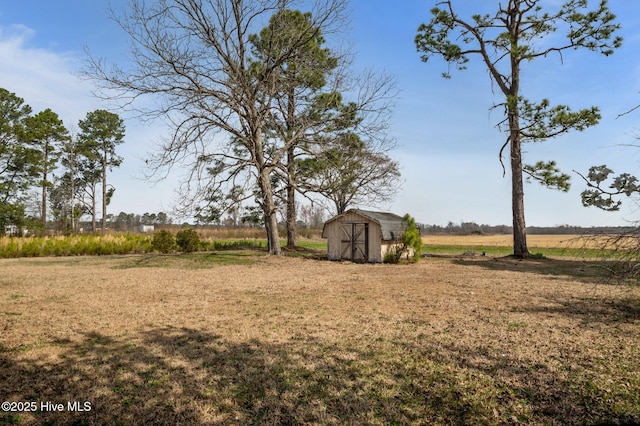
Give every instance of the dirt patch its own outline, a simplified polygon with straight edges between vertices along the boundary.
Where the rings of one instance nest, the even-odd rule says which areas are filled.
[[[415,265],[361,265],[304,259],[256,256],[248,264],[212,264],[206,268],[192,268],[189,262],[135,267],[136,258],[0,260],[0,400],[64,404],[63,412],[48,411],[0,413],[0,423],[40,424],[46,422],[86,424],[122,423],[177,424],[500,424],[511,423],[584,424],[640,421],[640,356],[638,346],[640,292],[638,288],[606,285],[573,275],[564,265],[474,258],[428,258]],[[67,403],[89,402],[91,411],[69,411]]]

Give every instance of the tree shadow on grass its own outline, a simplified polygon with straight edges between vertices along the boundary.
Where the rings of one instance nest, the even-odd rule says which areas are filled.
[[[255,264],[259,256],[263,254],[257,251],[249,250],[225,250],[221,251],[184,253],[160,254],[149,254],[129,257],[111,268],[116,269],[157,268],[191,269],[207,269],[219,266],[234,265],[248,265]]]
[[[602,380],[602,373],[593,368],[592,360],[577,354],[560,357],[561,363],[556,363],[557,359],[526,363],[509,353],[497,352],[488,345],[469,346],[458,342],[439,342],[420,346],[412,342],[405,342],[405,351],[412,353],[416,359],[429,359],[439,367],[435,371],[446,371],[425,380],[437,379],[428,386],[416,387],[411,381],[404,392],[426,392],[431,400],[435,389],[441,388],[457,394],[464,403],[464,410],[458,412],[453,424],[552,424],[575,425],[640,425],[640,402],[637,398],[640,383],[636,382],[630,387],[627,382],[635,373],[627,371],[625,377],[612,376],[609,380]],[[486,416],[487,407],[494,415]]]
[[[610,298],[602,297],[573,297],[567,298],[555,297],[548,300],[552,303],[541,306],[523,306],[517,309],[517,311],[538,314],[563,315],[568,317],[577,318],[584,324],[590,325],[595,324],[603,324],[610,325],[617,324],[640,325],[640,296],[636,294],[625,297]]]
[[[165,327],[146,331],[137,337],[110,337],[94,332],[86,333],[80,341],[54,340],[48,344],[65,348],[58,357],[52,358],[44,355],[35,360],[25,360],[6,349],[0,356],[0,379],[4,401],[36,401],[38,405],[47,401],[65,406],[61,411],[52,412],[45,409],[34,413],[0,413],[0,425],[18,421],[22,424],[268,424],[398,424],[421,423],[421,418],[414,408],[403,407],[392,392],[385,393],[385,387],[393,386],[393,374],[370,360],[365,354],[322,343],[311,338],[295,338],[285,343],[268,343],[253,339],[242,342],[231,342],[217,335],[192,329]],[[67,402],[89,402],[92,410],[83,412],[69,412]],[[452,400],[438,410],[455,411],[458,402]],[[374,371],[363,371],[364,366]]]
[[[520,420],[559,422],[565,424],[585,424],[585,407],[593,414],[603,405],[575,389],[582,383],[558,380],[543,366],[519,366],[517,360],[489,354],[485,349],[432,341],[411,341],[358,343],[339,345],[296,334],[282,344],[255,339],[232,341],[211,333],[185,328],[163,327],[121,337],[111,337],[93,332],[84,334],[79,342],[61,338],[47,343],[63,349],[59,356],[27,360],[5,348],[0,355],[0,381],[4,400],[62,403],[65,411],[55,412],[44,410],[34,413],[0,413],[0,423],[89,425],[96,424],[270,424],[504,424],[517,417],[519,402],[533,407],[529,416]],[[90,411],[70,412],[67,402],[91,403]],[[613,418],[614,414],[600,411],[599,420]],[[635,413],[627,419],[640,421],[640,413]],[[578,405],[579,409],[570,409],[571,404]]]
[[[482,257],[459,257],[452,261],[457,265],[478,267],[496,271],[507,271],[533,273],[555,277],[568,277],[577,281],[590,284],[605,284],[618,285],[624,282],[612,276],[612,269],[616,266],[615,262],[610,261],[559,259],[518,259],[510,256],[498,258]]]
[[[608,296],[599,295],[591,297],[587,296],[562,296],[555,294],[546,295],[548,303],[541,305],[532,305],[528,304],[515,309],[522,312],[537,313],[554,315],[558,314],[579,319],[585,324],[601,323],[606,324],[640,324],[640,288],[636,286],[628,286],[622,293]],[[619,285],[619,281],[615,281],[602,274],[603,265],[586,264],[580,261],[547,259],[518,261],[510,258],[490,259],[476,260],[458,259],[454,261],[457,265],[485,268],[491,270],[525,272],[536,273],[558,278],[569,277],[574,280],[585,284],[608,285]],[[594,274],[592,268],[596,268],[598,272]]]

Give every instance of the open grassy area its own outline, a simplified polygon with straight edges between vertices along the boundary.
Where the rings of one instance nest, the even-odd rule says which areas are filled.
[[[183,255],[145,255],[95,257],[0,259],[0,395],[2,401],[63,404],[64,411],[0,412],[0,424],[336,424],[483,424],[629,424],[640,421],[640,288],[610,284],[595,270],[576,260],[516,260],[475,257],[428,258],[414,265],[362,265],[292,257],[267,257],[255,250]],[[67,402],[90,403],[90,411],[70,412]]]
[[[502,234],[500,235],[426,235],[422,237],[423,245],[423,253],[434,255],[458,255],[466,253],[480,254],[484,252],[488,256],[503,257],[513,253],[513,243],[511,235]],[[527,240],[530,253],[555,258],[579,258],[590,259],[607,257],[610,253],[606,249],[607,244],[603,237],[583,237],[575,235],[528,235]]]

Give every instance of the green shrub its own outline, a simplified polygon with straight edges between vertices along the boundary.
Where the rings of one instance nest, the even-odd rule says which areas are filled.
[[[62,237],[13,237],[0,239],[0,258],[19,257],[55,256],[90,255],[108,255],[152,252],[155,248],[152,244],[152,236],[138,235],[122,234],[124,235],[78,235]]]
[[[169,253],[174,249],[176,244],[173,236],[170,231],[165,230],[161,230],[156,232],[153,238],[152,245],[154,249],[161,253]]]
[[[176,242],[181,251],[189,253],[193,252],[198,250],[200,245],[200,238],[197,232],[190,228],[186,228],[177,232],[176,237]]]
[[[0,257],[5,258],[15,258],[20,257],[21,253],[21,239],[16,238],[12,237],[4,238],[0,238]]]
[[[396,251],[394,250],[393,250],[384,255],[383,262],[384,263],[391,264],[395,264],[399,263],[399,257]]]
[[[417,227],[415,219],[408,214],[403,217],[403,222],[405,225],[405,229],[402,235],[402,243],[404,247],[407,252],[407,257],[409,261],[409,251],[413,250],[413,257],[412,261],[419,261],[420,255],[422,248],[422,242],[421,238],[420,231]]]
[[[407,261],[411,262],[415,262],[419,260],[422,247],[422,242],[420,232],[413,217],[406,213],[403,219],[404,230],[397,244],[390,252],[386,254],[383,260],[384,263],[399,263],[402,257],[406,256]]]
[[[38,237],[33,237],[26,240],[22,245],[21,252],[21,256],[26,257],[36,257],[41,256],[43,249],[42,238]]]
[[[199,251],[206,251],[215,250],[214,241],[213,239],[207,238],[202,238],[204,239],[200,239],[199,247]]]
[[[263,243],[257,240],[244,239],[240,240],[219,241],[213,241],[211,245],[212,245],[214,250],[232,250],[247,249],[251,250],[256,249],[260,249],[264,247]]]

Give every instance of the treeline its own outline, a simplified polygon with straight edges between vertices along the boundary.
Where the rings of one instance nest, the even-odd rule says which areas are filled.
[[[58,115],[49,108],[34,115],[31,108],[22,98],[0,87],[0,229],[7,231],[42,233],[51,225],[64,230],[75,230],[82,216],[91,215],[91,229],[96,231],[98,214],[102,214],[102,229],[107,227],[107,207],[115,191],[114,187],[107,182],[107,172],[120,165],[123,159],[115,153],[116,146],[122,143],[125,133],[123,121],[115,114],[102,110],[91,111],[78,123],[79,133],[70,132]]]
[[[218,215],[212,216],[204,214],[197,214],[195,217],[195,224],[199,226],[208,226],[233,228],[244,227],[265,227],[264,217],[259,206],[250,206],[238,205],[228,209],[225,216]],[[296,215],[295,228],[318,229],[322,227],[326,219],[326,210],[322,205],[314,204],[296,204],[295,211]],[[277,201],[275,205],[278,215],[283,219],[278,221],[278,227],[288,229],[287,210],[286,203],[283,198],[276,198]]]
[[[440,234],[449,235],[513,234],[513,227],[505,225],[490,225],[484,224],[480,225],[474,222],[465,222],[457,223],[450,222],[445,226],[421,224],[419,226],[423,235],[436,235]],[[543,227],[531,226],[527,227],[527,233],[531,235],[574,235],[597,234],[616,234],[630,232],[635,227],[614,227],[610,226],[590,227],[583,227],[568,225],[561,225],[550,227]]]
[[[172,225],[174,219],[164,212],[152,213],[147,212],[143,214],[121,212],[117,215],[107,215],[107,227],[106,229],[119,232],[128,232],[135,231],[138,227],[146,225],[149,226],[160,227]]]
[[[146,212],[142,214],[122,212],[115,214],[107,214],[105,231],[126,233],[140,231],[142,226],[153,226],[154,230],[193,227],[197,229],[225,229],[248,228],[264,228],[264,222],[261,215],[257,213],[257,208],[248,207],[234,209],[224,217],[213,220],[197,215],[194,223],[178,221],[166,212]],[[297,228],[306,230],[313,229],[321,229],[326,219],[325,209],[318,205],[302,205],[298,207],[298,214],[296,224]],[[77,224],[77,232],[92,232],[92,221],[82,221]],[[58,223],[49,222],[48,230],[61,231]],[[281,212],[283,220],[279,221],[279,229],[286,229],[286,223],[283,212]],[[98,232],[103,230],[99,227]]]

